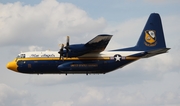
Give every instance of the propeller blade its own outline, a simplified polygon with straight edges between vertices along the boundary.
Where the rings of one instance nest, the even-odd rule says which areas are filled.
[[[67,36],[66,48],[68,45],[69,47],[69,36]]]
[[[60,61],[62,57],[63,59],[63,55],[64,43],[63,45],[62,43],[61,48],[58,53],[60,54],[60,59],[59,57]]]
[[[67,36],[67,40],[65,50],[66,48],[66,57],[68,57],[69,49],[69,36]]]

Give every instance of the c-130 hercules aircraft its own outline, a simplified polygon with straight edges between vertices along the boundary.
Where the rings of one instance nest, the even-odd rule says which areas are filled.
[[[66,46],[62,45],[60,50],[59,51],[44,51],[24,52],[19,54],[17,58],[7,64],[7,68],[16,72],[24,73],[29,74],[81,74],[104,74],[111,71],[121,68],[130,63],[142,58],[146,58],[154,56],[160,54],[165,53],[171,48],[166,48],[165,40],[161,21],[160,17],[158,13],[152,13],[149,17],[149,18],[146,24],[136,45],[132,47],[126,48],[107,51],[104,51],[112,36],[113,35],[103,34],[99,35],[94,38],[85,44],[77,44],[69,45],[69,37],[67,37],[67,41]]]

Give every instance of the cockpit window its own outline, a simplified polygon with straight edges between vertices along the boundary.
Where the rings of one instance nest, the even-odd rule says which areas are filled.
[[[25,54],[20,54],[16,57],[19,58],[25,58]]]

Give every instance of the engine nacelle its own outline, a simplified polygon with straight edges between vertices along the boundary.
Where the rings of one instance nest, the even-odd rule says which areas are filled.
[[[92,63],[88,62],[90,63],[76,62],[66,62],[68,63],[64,63],[58,66],[58,70],[63,72],[66,71],[86,71],[84,70],[89,71],[94,71],[99,70],[99,67],[97,63]]]

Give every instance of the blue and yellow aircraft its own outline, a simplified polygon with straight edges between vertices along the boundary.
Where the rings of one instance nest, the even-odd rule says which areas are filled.
[[[25,52],[21,53],[12,61],[7,64],[7,68],[16,72],[24,73],[29,74],[81,74],[104,74],[111,71],[121,68],[130,63],[142,58],[146,58],[154,56],[160,54],[165,53],[171,48],[166,48],[165,40],[161,21],[160,17],[158,13],[152,13],[149,17],[149,18],[136,45],[132,47],[126,48],[107,51],[104,51],[112,36],[113,35],[103,34],[99,35],[94,38],[85,44],[79,44],[69,45],[69,37],[67,37],[67,42],[65,47],[62,43],[62,45],[59,51],[43,51]]]

